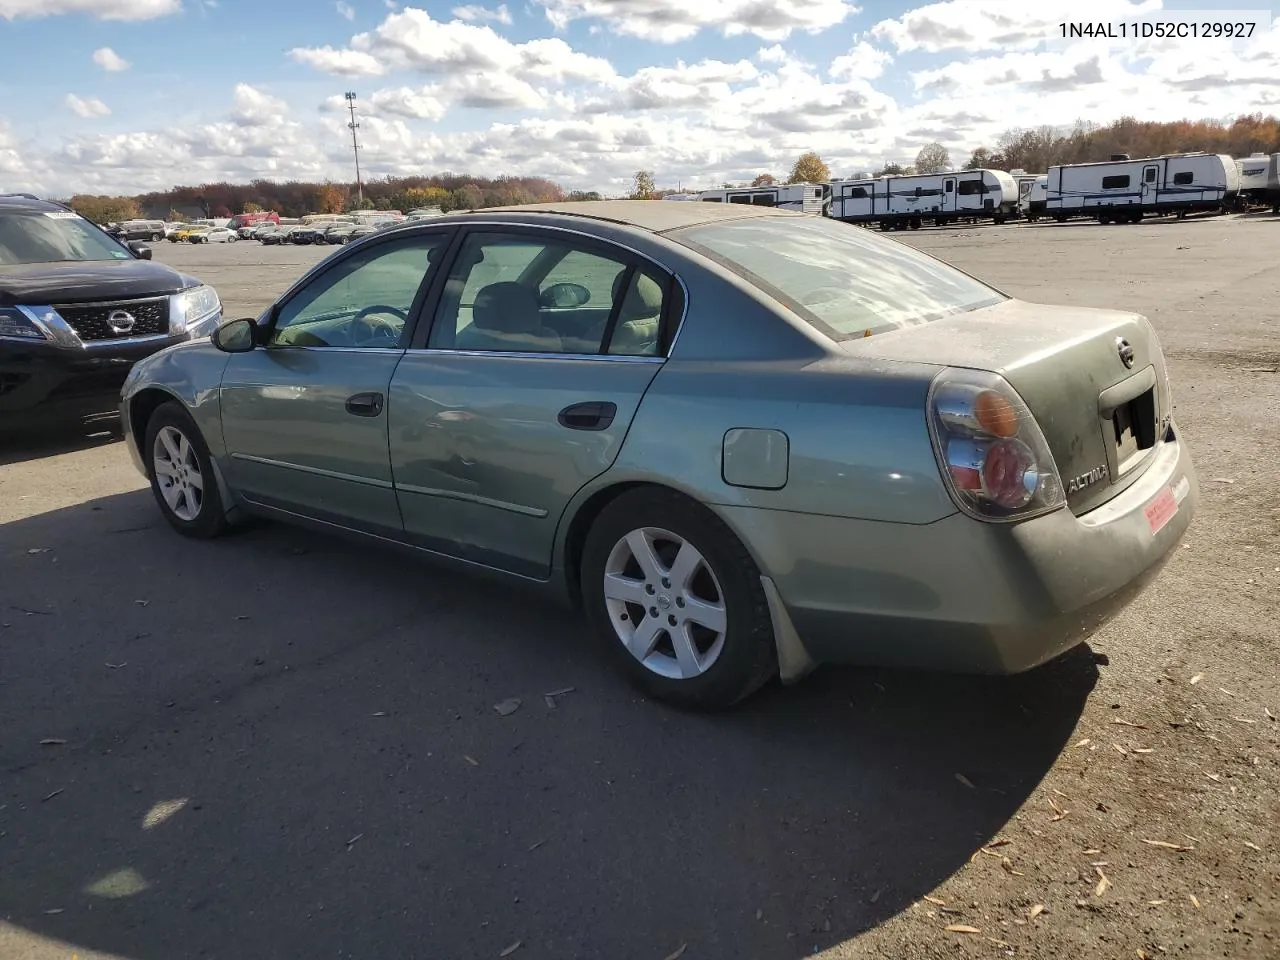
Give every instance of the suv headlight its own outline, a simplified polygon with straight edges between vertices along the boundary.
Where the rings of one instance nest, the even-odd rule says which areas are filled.
[[[25,312],[21,308],[0,307],[0,339],[43,340],[49,340],[47,333]]]
[[[209,335],[217,326],[221,317],[221,302],[215,290],[207,285],[199,285],[182,291],[170,297],[170,311],[169,330],[172,335],[184,334],[193,339]]]

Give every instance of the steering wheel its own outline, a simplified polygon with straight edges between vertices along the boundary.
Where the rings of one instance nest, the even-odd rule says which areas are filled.
[[[404,325],[408,319],[408,312],[399,308],[383,304],[374,304],[362,309],[351,319],[351,333],[353,342],[362,345],[382,342],[391,347],[400,340]],[[401,321],[401,325],[397,327],[385,322],[372,321],[368,318],[376,313],[393,316]]]

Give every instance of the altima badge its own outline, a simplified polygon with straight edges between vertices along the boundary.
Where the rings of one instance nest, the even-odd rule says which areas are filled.
[[[1108,473],[1106,465],[1100,465],[1085,473],[1077,476],[1068,481],[1067,493],[1071,494],[1084,489],[1102,480]]]

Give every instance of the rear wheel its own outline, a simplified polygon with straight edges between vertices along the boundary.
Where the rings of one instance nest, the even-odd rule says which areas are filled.
[[[178,403],[170,401],[158,406],[148,422],[142,451],[153,493],[162,513],[173,528],[183,535],[198,539],[209,539],[224,533],[228,526],[207,446],[190,415]]]
[[[776,656],[768,605],[755,563],[733,532],[709,510],[679,494],[667,490],[643,489],[622,494],[600,513],[587,536],[581,566],[581,587],[585,611],[602,643],[635,685],[652,697],[690,708],[713,710],[727,708],[755,691],[776,672]]]

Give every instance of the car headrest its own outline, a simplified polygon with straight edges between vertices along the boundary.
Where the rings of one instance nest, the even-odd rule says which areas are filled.
[[[663,296],[662,288],[658,283],[643,273],[636,273],[634,282],[629,286],[619,314],[620,323],[633,319],[657,316],[661,311]],[[625,269],[615,279],[613,286],[613,298],[616,302],[627,274]]]
[[[538,329],[542,324],[537,295],[532,288],[510,281],[494,283],[484,287],[477,293],[473,307],[472,320],[477,328],[498,332],[513,333],[529,332]]]

